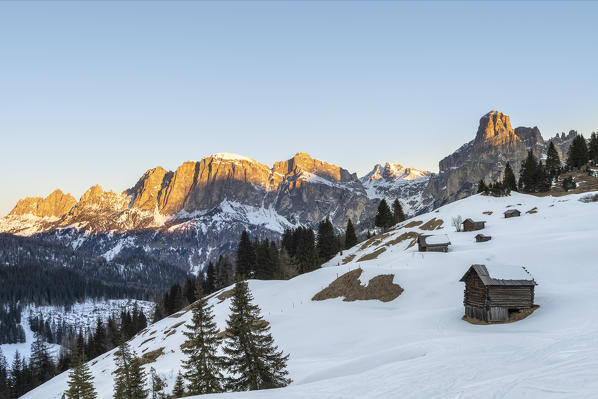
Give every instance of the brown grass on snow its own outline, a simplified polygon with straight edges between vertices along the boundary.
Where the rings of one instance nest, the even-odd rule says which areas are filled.
[[[538,212],[538,208],[536,207],[535,207],[531,209],[526,212],[528,214],[534,214]]]
[[[415,220],[417,221],[412,221],[406,224],[403,228],[412,228],[420,225],[424,222],[423,221]]]
[[[376,259],[379,255],[385,251],[386,251],[386,247],[382,247],[377,249],[371,253],[364,255],[357,260],[356,262],[360,262],[365,261]]]
[[[410,239],[412,240],[407,247],[407,248],[411,248],[417,242],[417,238],[419,234],[415,232],[405,232],[398,237],[388,242],[384,245],[388,246],[395,245],[403,241]]]
[[[356,256],[356,254],[352,254],[346,257],[342,260],[343,265],[348,263],[352,261]]]
[[[140,361],[141,365],[143,365],[155,362],[158,357],[164,354],[164,347],[160,347],[159,349],[145,353],[141,356]]]
[[[376,276],[369,281],[367,287],[360,284],[359,277],[363,270],[359,268],[344,274],[331,283],[330,285],[315,295],[311,300],[318,301],[342,297],[344,301],[369,300],[375,299],[384,302],[388,302],[397,298],[404,290],[398,285],[393,283],[394,275],[390,274]]]
[[[492,215],[494,213],[491,211],[485,211],[481,213],[488,215]]]
[[[522,320],[531,315],[534,311],[540,307],[539,305],[533,305],[532,308],[520,310],[521,311],[511,313],[507,321],[499,322],[494,322],[490,323],[483,321],[475,319],[469,318],[465,316],[462,317],[462,320],[469,322],[471,324],[480,325],[503,324],[507,324]]]
[[[442,224],[443,226],[443,221],[444,220],[440,219],[433,218],[420,227],[421,230],[427,230],[429,231],[441,228]]]
[[[155,339],[155,337],[150,337],[152,338],[147,339],[140,343],[139,347],[143,346],[146,343]]]

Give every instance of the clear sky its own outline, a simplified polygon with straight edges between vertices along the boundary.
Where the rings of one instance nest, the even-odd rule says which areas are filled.
[[[78,197],[93,183],[118,192],[133,185],[146,169],[159,165],[172,170],[186,160],[196,160],[215,152],[236,152],[270,165],[302,151],[362,175],[378,162],[392,161],[436,172],[438,161],[474,137],[480,116],[495,108],[510,115],[513,126],[538,126],[545,137],[574,129],[587,135],[598,127],[598,2],[521,2],[482,3],[416,2],[201,2],[26,2],[0,2],[0,214],[7,213],[19,197],[48,194],[57,187]]]

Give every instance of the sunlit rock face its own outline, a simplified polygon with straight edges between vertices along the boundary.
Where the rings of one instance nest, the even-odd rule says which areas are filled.
[[[177,265],[184,269],[196,270],[207,262],[234,249],[243,230],[247,229],[255,236],[278,240],[285,229],[302,225],[314,227],[328,216],[339,231],[344,229],[348,218],[352,218],[358,229],[371,227],[378,200],[369,198],[357,176],[338,166],[311,158],[308,154],[300,153],[285,161],[278,162],[271,168],[252,159],[234,154],[223,153],[210,156],[198,161],[185,162],[172,172],[160,167],[149,169],[134,186],[122,193],[105,191],[99,186],[93,186],[84,193],[79,200],[59,198],[58,191],[45,199],[35,198],[22,199],[9,216],[0,220],[0,231],[26,235],[39,235],[49,240],[55,240],[79,250],[109,258],[122,254],[142,252]],[[51,214],[53,219],[40,219]]]
[[[512,128],[509,116],[497,111],[492,111],[481,118],[475,138],[439,162],[439,174],[432,177],[423,195],[434,199],[434,207],[463,198],[475,193],[478,182],[482,179],[488,183],[500,179],[508,161],[511,165],[517,176],[522,162],[527,156],[527,151],[532,150],[537,158],[542,158],[545,154],[548,147],[549,141],[545,142],[537,127],[524,127]],[[564,143],[559,148],[561,154],[565,153],[570,141],[558,139]]]

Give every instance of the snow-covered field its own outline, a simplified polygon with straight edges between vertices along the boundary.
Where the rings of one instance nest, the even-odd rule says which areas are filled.
[[[451,204],[403,223],[441,219],[443,226],[433,232],[410,228],[398,228],[371,240],[369,247],[361,244],[341,256],[357,255],[344,266],[339,255],[324,268],[288,281],[250,281],[250,287],[272,329],[276,341],[283,350],[291,355],[288,366],[293,383],[285,389],[215,395],[209,397],[294,398],[543,398],[592,398],[598,395],[598,212],[598,202],[584,203],[578,200],[580,195],[541,198],[515,193],[509,197],[495,198],[477,195]],[[472,325],[462,320],[464,284],[458,281],[473,263],[500,265],[524,265],[537,281],[535,303],[541,307],[527,318],[516,323],[495,325]],[[181,362],[184,324],[192,315],[188,312],[161,320],[131,340],[131,347],[140,355],[163,347],[164,354],[148,365],[167,377],[170,391]],[[362,283],[379,274],[394,274],[394,281],[405,290],[396,300],[385,303],[376,300],[347,302],[337,299],[315,302],[310,298],[342,274],[358,267],[363,268]],[[407,249],[410,240],[398,242],[397,238],[408,231],[448,235],[452,244],[448,253],[419,253],[416,246]],[[100,399],[112,397],[112,372],[114,368],[112,352],[90,362]],[[474,237],[478,232],[456,232],[450,221],[457,215],[487,221],[484,233],[493,237],[490,242],[476,243]],[[59,398],[67,386],[65,372],[23,397],[28,398]],[[231,299],[220,302],[215,297],[211,299],[219,327],[224,328]],[[359,258],[382,247],[387,249],[374,259],[358,263]],[[513,207],[522,211],[522,217],[505,219],[502,212]]]
[[[23,309],[21,316],[21,324],[25,332],[26,338],[26,343],[0,345],[0,347],[10,365],[17,350],[22,357],[29,358],[31,344],[34,340],[34,333],[30,329],[28,320],[31,315],[35,317],[41,314],[44,320],[48,320],[52,323],[60,324],[64,321],[67,326],[71,326],[78,330],[80,327],[84,332],[90,329],[94,329],[99,317],[104,323],[110,315],[120,316],[120,312],[124,309],[132,311],[136,302],[139,309],[143,311],[149,321],[152,319],[155,305],[153,302],[130,299],[111,299],[103,301],[87,301],[83,303],[77,303],[73,305],[68,309],[58,306],[40,306],[30,305]],[[49,344],[50,352],[57,357],[61,345],[53,344]]]

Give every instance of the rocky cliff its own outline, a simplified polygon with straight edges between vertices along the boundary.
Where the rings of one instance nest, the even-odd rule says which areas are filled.
[[[423,193],[425,197],[434,199],[434,207],[463,198],[475,193],[478,182],[482,179],[488,182],[496,181],[501,177],[507,162],[509,161],[517,176],[522,162],[526,157],[529,150],[533,151],[537,158],[541,158],[545,155],[550,141],[545,141],[537,127],[522,127],[512,128],[509,116],[495,110],[483,116],[480,120],[475,138],[439,162],[439,174],[433,176]],[[571,141],[563,135],[562,139],[557,136],[554,140],[561,155],[565,153]]]
[[[272,168],[249,158],[231,154],[216,154],[198,161],[187,161],[172,172],[160,167],[149,169],[133,187],[121,193],[105,191],[99,186],[93,186],[82,195],[79,201],[60,199],[58,190],[47,198],[29,198],[21,201],[10,214],[0,221],[0,231],[42,237],[94,255],[102,255],[108,260],[131,253],[137,253],[141,247],[145,253],[186,269],[194,269],[234,248],[241,232],[246,228],[257,236],[278,239],[285,228],[302,225],[315,227],[324,217],[330,217],[337,230],[343,229],[349,216],[358,227],[370,228],[378,201],[369,197],[357,176],[338,166],[314,159],[305,153],[299,153],[290,159],[275,163]]]

